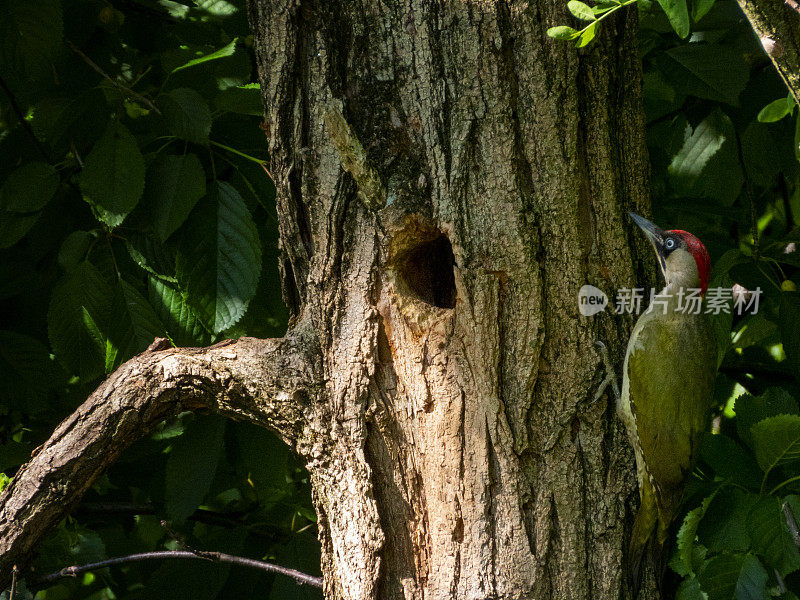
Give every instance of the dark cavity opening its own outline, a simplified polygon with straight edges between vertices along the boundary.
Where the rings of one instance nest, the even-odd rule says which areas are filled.
[[[454,276],[454,267],[455,261],[451,243],[446,235],[442,234],[434,239],[420,244],[408,252],[400,263],[398,273],[411,292],[424,302],[440,308],[455,308],[456,292]]]

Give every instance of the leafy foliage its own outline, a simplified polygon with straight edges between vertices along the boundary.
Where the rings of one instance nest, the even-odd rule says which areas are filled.
[[[800,492],[800,306],[798,297],[800,222],[800,119],[793,96],[786,90],[735,3],[726,0],[637,1],[641,22],[640,52],[643,58],[643,87],[654,192],[654,218],[659,224],[689,230],[703,240],[714,260],[711,285],[740,290],[746,303],[748,291],[761,290],[759,307],[740,314],[722,312],[713,318],[721,349],[715,396],[719,406],[716,433],[705,438],[676,538],[671,566],[683,579],[676,592],[679,599],[796,597],[800,589],[800,556],[794,522],[800,515],[794,493]],[[566,30],[563,25],[548,32],[553,38],[577,40],[577,46],[587,46],[598,29]],[[588,7],[599,20],[628,4],[615,0]],[[588,12],[567,8],[578,19]]]
[[[204,345],[231,335],[280,335],[287,321],[277,285],[274,189],[263,169],[265,140],[258,125],[261,110],[243,4],[240,0],[110,3],[105,1],[5,0],[0,21],[0,232],[2,324],[0,328],[0,486],[105,374],[147,346],[154,336],[167,335],[176,345]],[[547,33],[592,52],[591,42],[615,12],[638,6],[642,24],[640,48],[656,222],[689,230],[702,238],[715,260],[711,284],[763,292],[758,310],[715,315],[715,328],[722,343],[717,381],[718,431],[705,439],[670,564],[681,577],[679,599],[794,597],[800,592],[800,560],[792,527],[800,512],[800,326],[798,227],[800,220],[800,113],[732,0],[602,0],[592,3],[569,0],[563,13],[573,24],[553,27]],[[40,551],[39,572],[119,554],[188,545],[273,560],[311,572],[319,568],[307,474],[278,440],[256,427],[185,415],[131,448],[88,494],[83,511],[66,521]],[[315,592],[274,576],[255,573],[230,575],[228,567],[179,562],[108,569],[40,592],[41,598],[236,597],[314,597]],[[148,508],[122,516],[88,508],[99,503]]]
[[[0,7],[0,300],[3,304],[0,338],[0,487],[107,373],[147,347],[159,335],[179,345],[205,345],[227,337],[281,335],[287,324],[277,274],[277,233],[273,185],[264,169],[266,140],[259,126],[262,110],[243,1],[141,2],[4,0]],[[319,573],[319,553],[307,474],[283,444],[263,429],[186,414],[130,448],[88,493],[81,508],[42,546],[36,566],[39,573],[114,556],[181,546],[233,553]],[[104,569],[39,592],[38,598],[134,598],[321,597],[318,592],[272,575],[191,561],[170,561]]]
[[[684,43],[671,33],[664,17],[641,4],[645,103],[655,191],[654,210],[657,222],[690,230],[703,240],[715,259],[711,285],[738,286],[746,290],[761,290],[759,309],[714,317],[722,345],[716,395],[719,406],[718,432],[705,438],[697,470],[671,564],[684,579],[678,590],[678,598],[761,598],[798,593],[800,558],[783,508],[800,481],[796,438],[800,436],[799,381],[792,359],[800,341],[795,293],[799,262],[794,253],[798,237],[800,175],[795,154],[795,104],[769,64],[735,4],[719,0],[699,20],[692,11],[692,37]]]

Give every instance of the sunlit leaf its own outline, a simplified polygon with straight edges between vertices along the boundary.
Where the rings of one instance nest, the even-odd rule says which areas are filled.
[[[173,69],[172,73],[211,61],[229,56],[235,53],[237,38],[234,38],[233,40],[221,48],[213,52],[193,59]]]
[[[573,28],[566,26],[555,26],[557,27],[552,27],[547,30],[547,35],[555,39],[562,40],[570,40],[579,36],[579,32]]]
[[[106,352],[106,370],[111,373],[120,363],[145,349],[158,337],[163,337],[164,329],[153,308],[140,292],[130,283],[123,279],[118,281],[114,288],[114,303],[112,309],[114,317],[112,326],[110,327]]]
[[[572,15],[579,19],[587,21],[592,21],[596,20],[594,13],[589,6],[579,0],[570,0],[567,4],[568,9]]]
[[[176,273],[179,284],[187,303],[208,328],[215,333],[221,332],[235,323],[243,316],[249,302],[255,293],[261,268],[261,250],[257,231],[247,208],[238,192],[227,183],[218,182],[198,204],[190,218],[176,258]]]
[[[763,108],[759,113],[757,117],[758,122],[769,123],[778,121],[792,114],[795,104],[794,99],[790,93],[786,98],[781,98],[770,103]]]

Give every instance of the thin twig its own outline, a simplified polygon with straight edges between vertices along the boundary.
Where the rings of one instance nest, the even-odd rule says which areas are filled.
[[[17,580],[19,571],[17,565],[14,565],[12,569],[12,579],[10,591],[9,596],[9,600],[15,600]]]
[[[792,535],[793,540],[796,546],[800,549],[800,530],[793,514],[790,507],[789,508],[788,502],[784,502],[782,507],[787,525],[789,528]]]
[[[138,100],[150,108],[159,115],[161,115],[160,111],[152,101],[122,84],[111,77],[99,66],[90,58],[77,47],[74,43],[67,39],[66,44],[89,66],[113,85],[125,93]]]
[[[785,594],[788,591],[782,576],[777,568],[775,568],[774,571],[776,578],[779,590],[781,594]]]
[[[74,576],[85,572],[116,565],[164,559],[197,559],[211,562],[231,564],[277,573],[293,578],[300,584],[305,584],[322,589],[323,584],[322,579],[296,570],[265,562],[238,556],[234,556],[218,552],[192,551],[157,551],[129,555],[83,565],[70,566],[40,578],[30,585],[37,587],[45,587],[64,577]]]

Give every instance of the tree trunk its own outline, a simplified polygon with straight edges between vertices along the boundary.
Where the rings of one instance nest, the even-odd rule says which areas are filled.
[[[319,521],[326,595],[330,600],[611,599],[626,597],[625,550],[637,497],[633,455],[610,402],[592,402],[604,373],[592,343],[605,340],[619,367],[633,318],[579,315],[576,292],[587,282],[607,290],[633,286],[647,250],[624,221],[627,209],[648,214],[648,185],[634,11],[619,11],[588,51],[548,39],[546,27],[567,20],[562,0],[506,3],[472,0],[382,1],[252,0],[250,5],[279,210],[284,296],[294,316],[282,340],[242,339],[204,349],[174,349],[158,343],[121,367],[57,430],[0,494],[0,590],[10,581],[12,565],[24,572],[39,542],[119,453],[161,420],[186,409],[214,411],[272,428],[307,459]],[[645,581],[644,597],[656,597],[652,577]]]
[[[301,321],[317,336],[322,384],[304,410],[304,430],[292,442],[309,463],[322,543],[326,598],[354,600],[617,598],[627,595],[624,563],[631,513],[637,503],[633,456],[610,401],[591,402],[604,373],[592,342],[604,339],[619,365],[632,321],[603,314],[589,319],[578,314],[577,291],[587,282],[609,291],[636,283],[636,259],[626,211],[648,212],[648,169],[642,120],[635,11],[621,11],[587,52],[549,39],[545,29],[568,19],[562,0],[494,2],[472,0],[386,1],[251,0],[250,11],[266,113],[273,176],[278,190],[284,295],[297,323]]]

